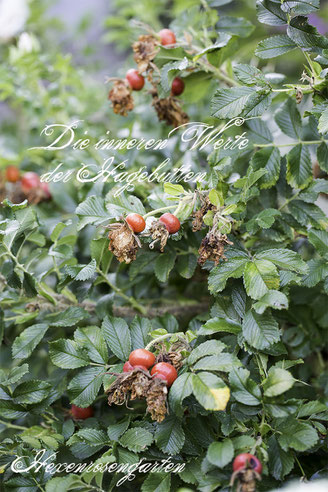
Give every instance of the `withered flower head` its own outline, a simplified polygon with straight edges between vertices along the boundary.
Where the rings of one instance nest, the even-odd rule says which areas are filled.
[[[109,244],[109,249],[117,258],[119,262],[130,263],[136,259],[136,256],[139,245],[135,235],[127,223],[117,225],[110,230],[108,237],[110,241]]]
[[[166,98],[160,99],[157,94],[153,94],[153,105],[157,113],[158,117],[160,121],[165,121],[168,125],[172,125],[175,127],[177,127],[188,122],[189,118],[187,114],[181,109],[180,103],[177,99],[171,96]]]
[[[163,362],[165,362],[170,364],[174,366],[177,371],[182,367],[184,358],[180,352],[172,351],[168,351],[170,352],[161,352],[156,358],[156,363]]]
[[[215,265],[218,265],[219,261],[222,259],[226,260],[224,253],[226,245],[232,245],[233,243],[229,241],[226,235],[221,233],[217,230],[211,229],[209,233],[205,237],[202,241],[199,250],[199,255],[198,262],[201,266],[208,260],[214,261]]]
[[[152,35],[141,35],[138,39],[138,41],[134,42],[132,46],[134,53],[134,60],[138,65],[138,69],[139,73],[142,73],[149,69],[151,63],[154,59],[158,50],[159,41]]]
[[[116,80],[114,83],[112,88],[109,93],[108,98],[112,103],[114,113],[119,114],[126,117],[129,111],[133,110],[134,106],[134,102],[133,98],[131,94],[131,90],[123,80]]]
[[[207,212],[211,210],[216,211],[216,207],[210,201],[208,197],[207,197],[203,200],[202,207],[193,214],[194,219],[192,223],[193,227],[193,232],[195,232],[201,230],[203,225],[203,219]]]
[[[167,389],[166,385],[164,381],[158,378],[152,380],[151,385],[149,386],[146,399],[147,403],[147,410],[150,414],[152,419],[158,422],[162,422],[165,418],[167,411]]]
[[[237,485],[236,492],[256,492],[256,481],[261,480],[261,476],[254,470],[247,468],[245,468],[234,472],[231,477],[230,485],[232,488],[237,479]]]
[[[151,236],[153,240],[151,244],[150,243],[150,248],[153,249],[156,243],[160,241],[160,251],[163,252],[169,237],[169,233],[166,227],[163,222],[157,221],[156,221],[151,224],[150,230]]]

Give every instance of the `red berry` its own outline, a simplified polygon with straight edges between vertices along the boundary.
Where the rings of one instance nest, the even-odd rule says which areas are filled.
[[[129,361],[127,361],[123,366],[123,372],[128,372],[132,371],[134,367],[131,365]]]
[[[44,182],[40,182],[40,187],[44,194],[46,200],[51,199],[52,196],[50,191],[48,183]]]
[[[76,419],[83,419],[83,420],[91,417],[95,414],[94,413],[93,407],[90,406],[85,408],[81,408],[73,404],[71,406],[71,412],[72,416]]]
[[[261,474],[262,470],[262,465],[258,458],[252,454],[248,453],[244,453],[240,454],[234,459],[233,464],[233,471],[237,471],[239,470],[248,468],[253,470],[260,474]]]
[[[31,190],[36,188],[39,187],[40,183],[40,179],[38,175],[34,172],[28,172],[23,175],[23,176],[21,180],[21,186],[23,193],[27,193]]]
[[[178,376],[177,372],[174,366],[168,363],[164,362],[161,362],[156,364],[153,368],[151,372],[152,377],[153,376],[157,375],[157,377],[161,378],[166,381],[167,385],[171,386]]]
[[[162,29],[159,33],[160,41],[163,46],[167,45],[171,45],[176,43],[176,38],[174,32],[168,29]]]
[[[144,87],[145,81],[144,77],[138,73],[139,72],[135,69],[129,69],[126,75],[126,78],[129,84],[132,89],[138,91],[142,89]]]
[[[134,368],[132,369],[141,369],[145,371],[148,371],[148,368],[146,366],[142,365],[136,365],[132,367]]]
[[[134,232],[138,233],[142,232],[145,228],[146,227],[146,223],[143,217],[140,215],[136,213],[130,213],[126,218],[127,223],[128,223]]]
[[[170,234],[173,234],[179,231],[180,227],[180,222],[178,218],[174,215],[170,213],[164,213],[159,219],[159,221],[163,223]]]
[[[173,80],[172,84],[171,89],[173,95],[178,96],[183,93],[185,85],[183,80],[179,77],[177,77]]]
[[[137,349],[132,352],[131,353],[129,357],[129,361],[132,366],[143,366],[147,369],[151,367],[155,362],[155,355],[151,352],[145,349]]]
[[[6,169],[6,180],[9,182],[13,183],[17,182],[20,178],[20,174],[19,169],[15,166],[8,166]]]

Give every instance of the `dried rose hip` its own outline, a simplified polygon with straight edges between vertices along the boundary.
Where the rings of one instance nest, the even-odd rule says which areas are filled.
[[[20,178],[20,174],[19,169],[15,166],[11,165],[13,166],[8,166],[6,169],[6,180],[9,182],[13,183],[17,182]]]
[[[179,77],[176,77],[173,81],[171,86],[171,90],[173,95],[178,96],[183,93],[185,85],[183,80]]]
[[[145,349],[137,349],[130,353],[129,360],[130,364],[135,367],[136,366],[143,366],[147,369],[151,367],[155,362],[155,355],[151,352]]]
[[[33,172],[28,172],[23,175],[23,176],[21,180],[21,186],[23,193],[27,193],[31,190],[39,187],[40,185],[40,179],[37,173]]]
[[[174,32],[169,29],[162,29],[159,33],[160,41],[163,46],[167,45],[171,45],[176,43],[176,38]]]
[[[153,368],[151,372],[151,375],[157,378],[163,379],[169,387],[170,386],[171,386],[178,376],[176,369],[170,364],[165,362],[161,362],[156,364]]]
[[[159,221],[163,223],[170,234],[173,234],[179,231],[180,227],[180,222],[178,218],[174,215],[170,213],[164,213],[159,219]]]
[[[72,416],[76,419],[86,419],[91,417],[95,414],[94,413],[93,407],[90,406],[85,408],[81,408],[73,404],[71,406],[71,412]]]
[[[126,221],[130,226],[135,233],[139,233],[143,231],[145,229],[146,225],[144,218],[140,215],[136,213],[131,213],[126,217]]]
[[[233,471],[237,471],[248,468],[253,470],[259,474],[261,474],[262,470],[262,465],[258,458],[252,454],[248,453],[243,453],[241,454],[240,454],[234,459],[233,464]]]
[[[135,69],[129,69],[126,75],[126,78],[129,84],[133,91],[134,90],[138,91],[140,90],[144,87],[145,81],[144,77],[138,73],[139,72]]]

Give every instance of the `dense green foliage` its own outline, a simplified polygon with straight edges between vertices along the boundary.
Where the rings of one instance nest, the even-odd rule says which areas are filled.
[[[292,478],[312,479],[323,476],[326,463],[327,371],[324,359],[328,317],[328,219],[316,203],[320,193],[327,193],[328,151],[328,39],[308,23],[307,14],[319,13],[319,2],[262,0],[257,2],[257,21],[250,1],[238,13],[228,0],[174,0],[169,20],[165,2],[141,0],[137,3],[116,0],[116,14],[107,19],[108,39],[122,50],[129,49],[146,27],[129,21],[133,18],[158,30],[169,25],[177,37],[176,47],[160,47],[153,62],[160,71],[159,97],[168,98],[173,77],[183,76],[185,91],[179,98],[191,121],[203,122],[220,130],[231,119],[238,123],[224,132],[225,140],[246,133],[247,146],[214,149],[214,142],[196,146],[181,140],[182,129],[173,132],[163,150],[96,150],[93,145],[110,130],[111,138],[165,139],[172,128],[158,121],[146,89],[135,97],[135,108],[126,118],[113,114],[104,86],[90,76],[91,69],[78,67],[52,43],[54,25],[43,20],[38,2],[34,2],[26,29],[38,42],[28,52],[20,50],[15,39],[0,45],[0,99],[8,106],[9,116],[1,123],[0,166],[19,165],[21,171],[52,172],[60,163],[62,170],[79,170],[82,164],[100,167],[112,156],[116,165],[125,160],[127,172],[135,172],[144,166],[149,173],[168,157],[172,168],[189,165],[194,173],[206,172],[206,180],[199,183],[173,183],[141,182],[117,196],[119,185],[112,179],[84,183],[74,179],[50,184],[52,200],[36,204],[5,199],[1,208],[0,279],[1,346],[0,427],[3,439],[0,449],[3,490],[29,491],[114,490],[123,474],[89,472],[52,475],[43,469],[15,475],[9,466],[16,456],[23,456],[26,468],[40,448],[55,462],[137,463],[141,459],[159,462],[171,455],[173,463],[187,463],[183,472],[140,474],[132,481],[125,481],[122,490],[175,491],[182,487],[203,491],[228,490],[234,456],[243,451],[255,453],[263,464],[263,477],[257,489],[267,491]],[[143,401],[108,407],[106,393],[132,350],[150,345],[158,353],[158,337],[164,349],[175,351],[175,343],[182,343],[184,362],[168,395],[169,413],[161,423],[151,419]],[[164,209],[176,214],[182,223],[181,230],[168,239],[162,253],[158,247],[150,248],[150,237],[142,237],[135,261],[121,264],[108,249],[107,226],[132,212],[158,218]],[[42,129],[50,124],[72,124],[78,120],[75,139],[89,137],[91,144],[84,149],[44,150],[51,140]],[[95,416],[84,421],[74,421],[68,411],[71,403],[83,408],[93,404]],[[217,250],[206,251],[208,234],[214,235]],[[130,55],[119,76],[134,64]],[[195,226],[195,211],[199,212],[200,227]],[[314,178],[313,165],[319,166]]]

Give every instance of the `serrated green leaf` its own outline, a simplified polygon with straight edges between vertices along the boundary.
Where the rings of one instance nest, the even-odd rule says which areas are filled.
[[[179,420],[174,416],[168,416],[164,421],[158,424],[155,433],[155,441],[158,447],[162,452],[166,454],[173,455],[177,454],[182,448],[184,444],[185,438],[184,432],[181,424]]]
[[[131,451],[138,452],[146,450],[150,446],[153,441],[153,437],[152,433],[142,428],[135,427],[128,430],[120,437],[119,441],[122,446],[127,448]]]
[[[269,347],[280,340],[280,334],[278,324],[270,314],[264,313],[260,315],[250,310],[246,314],[242,326],[242,331],[246,341],[253,347],[262,350]]]
[[[298,144],[288,153],[287,158],[287,182],[294,188],[302,189],[306,187],[311,181],[313,176],[312,173],[312,166],[310,154],[306,145]]]
[[[192,383],[193,393],[200,404],[207,410],[219,411],[220,410],[225,410],[227,404],[230,398],[230,390],[225,384],[222,379],[208,372],[201,372],[197,374],[193,374]]]
[[[68,386],[68,393],[71,402],[78,406],[83,408],[87,407],[91,405],[95,399],[101,386],[104,375],[104,369],[100,367],[89,367],[85,369],[80,371],[70,382]]]
[[[52,362],[59,367],[66,369],[72,369],[81,367],[85,366],[89,364],[90,360],[85,351],[75,342],[71,340],[61,339],[49,343],[49,355]]]
[[[108,362],[108,352],[105,340],[104,339],[99,328],[95,326],[88,327],[82,328],[77,329],[74,333],[74,339],[78,344],[83,346],[91,360],[96,363],[105,364]]]
[[[243,277],[244,275],[244,283],[247,294],[254,299],[259,299],[265,295],[270,289],[279,289],[279,277],[278,272],[274,264],[267,260],[255,260],[252,262],[248,262],[245,267]]]
[[[15,340],[12,347],[12,357],[15,359],[24,359],[30,356],[32,352],[39,343],[43,338],[48,329],[49,325],[42,323],[36,324],[30,327],[25,329]]]
[[[286,370],[281,368],[273,367],[268,371],[268,376],[263,385],[264,395],[268,397],[272,397],[277,396],[289,390],[293,386],[295,381],[292,375]]]
[[[226,465],[232,461],[234,454],[234,447],[231,439],[226,439],[221,442],[215,442],[211,443],[207,451],[206,458],[211,464],[220,468],[224,468]]]
[[[171,272],[174,266],[176,258],[176,253],[174,252],[171,252],[167,253],[163,253],[159,255],[158,256],[155,262],[155,274],[157,278],[160,282],[165,282],[168,280],[170,272]]]
[[[276,57],[287,53],[296,48],[297,46],[288,36],[284,35],[277,35],[265,39],[260,41],[255,51],[255,53],[259,58],[263,59],[267,59]]]
[[[127,323],[121,318],[116,318],[111,316],[105,318],[102,324],[101,330],[103,336],[112,352],[121,360],[124,361],[128,360],[131,350],[131,338]]]

